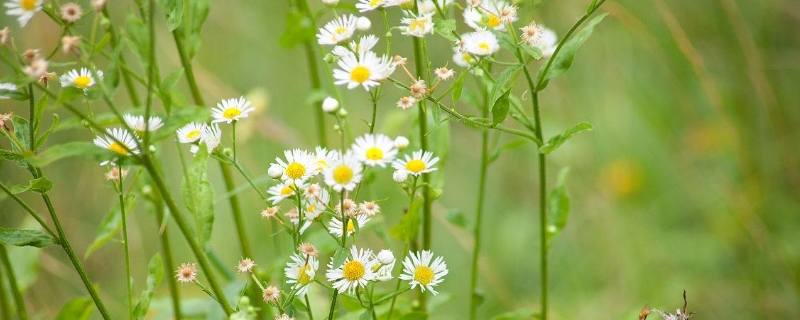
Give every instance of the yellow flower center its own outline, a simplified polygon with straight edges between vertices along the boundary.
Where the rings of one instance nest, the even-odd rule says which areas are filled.
[[[347,31],[347,28],[343,27],[340,27],[336,29],[335,33],[340,35],[346,32],[344,31]]]
[[[291,187],[287,186],[288,187],[284,187],[280,190],[280,194],[285,196],[289,195],[293,193],[293,191]]]
[[[201,135],[201,134],[200,130],[193,130],[186,134],[186,138],[192,140],[196,139],[197,137]]]
[[[355,67],[351,72],[351,80],[360,83],[362,83],[368,80],[370,76],[370,71],[368,68],[358,65],[360,66]]]
[[[289,178],[294,179],[299,179],[305,175],[306,169],[302,164],[295,162],[293,162],[287,166],[286,170],[286,174]]]
[[[462,56],[463,60],[469,63],[472,59],[471,55],[466,53],[465,52]]]
[[[478,47],[484,50],[485,51],[489,51],[490,49],[489,45],[486,43],[480,43],[479,42]]]
[[[306,212],[315,212],[316,210],[316,204],[312,204],[310,205],[306,208]]]
[[[306,264],[299,268],[297,278],[298,278],[297,282],[303,285],[304,285],[310,282],[311,278],[308,274],[308,272],[311,268],[310,264]]]
[[[348,234],[354,232],[355,230],[355,226],[353,222],[353,220],[348,220],[347,227],[347,232]]]
[[[35,9],[37,0],[21,0],[20,2],[20,6],[23,10],[28,11],[32,11]]]
[[[351,168],[345,165],[339,165],[334,169],[333,173],[333,177],[336,182],[340,184],[342,184],[350,182],[353,177],[353,172]]]
[[[364,276],[365,272],[365,268],[363,264],[358,261],[354,260],[347,263],[343,268],[343,272],[344,278],[351,281],[355,281],[360,279]]]
[[[500,21],[498,17],[496,15],[490,14],[486,23],[490,28],[495,28],[499,26],[500,25]]]
[[[371,0],[369,4],[370,7],[374,7],[378,5],[381,1],[382,0]]]
[[[413,279],[423,285],[427,285],[432,282],[434,277],[434,273],[432,269],[426,266],[419,266],[415,268],[414,275]]]
[[[222,115],[227,119],[233,119],[238,116],[242,113],[240,109],[231,107],[225,110]]]
[[[383,159],[383,151],[380,149],[376,147],[372,147],[366,151],[366,155],[367,159],[372,160],[379,160]]]
[[[117,142],[112,142],[108,147],[108,149],[122,155],[128,155],[129,153],[122,144],[121,144]]]
[[[426,25],[426,21],[423,19],[415,19],[417,20],[413,20],[409,25],[409,29],[410,31],[414,31],[419,28],[424,30],[424,29]]]
[[[417,173],[418,173],[426,169],[426,166],[424,162],[418,159],[413,159],[415,160],[408,161],[406,165],[406,169],[412,172]]]
[[[73,81],[74,85],[78,88],[83,89],[90,85],[90,84],[92,80],[89,76],[77,76]]]

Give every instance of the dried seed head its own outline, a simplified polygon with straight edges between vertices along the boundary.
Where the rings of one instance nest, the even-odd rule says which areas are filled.
[[[92,0],[91,3],[91,4],[95,11],[99,12],[103,10],[106,4],[107,0]]]
[[[48,61],[40,58],[31,61],[24,71],[27,75],[33,78],[41,80],[41,78],[47,76],[48,67],[49,65]]]
[[[270,207],[262,211],[261,214],[262,218],[272,218],[276,216],[280,209],[279,207],[275,206],[274,207]]]
[[[179,267],[176,272],[176,278],[178,282],[185,283],[190,283],[196,281],[197,271],[197,266],[193,263],[182,263]]]
[[[252,271],[252,270],[256,265],[252,259],[248,258],[242,258],[236,267],[239,273],[246,273]]]
[[[6,27],[1,30],[0,31],[0,44],[5,45],[7,44],[9,40],[11,35],[11,30],[8,28],[10,27]]]
[[[419,99],[423,98],[427,93],[427,87],[425,81],[420,79],[415,82],[410,88],[411,95],[416,98]]]
[[[414,97],[409,96],[405,97],[401,97],[397,103],[397,107],[404,110],[408,109],[414,106],[417,102],[417,101]]]
[[[262,294],[264,301],[268,303],[277,303],[279,300],[281,291],[277,288],[273,286],[270,286],[265,289],[264,290]]]
[[[83,17],[83,11],[81,7],[77,3],[71,2],[63,5],[60,7],[61,18],[68,23],[75,23]]]
[[[319,251],[313,244],[307,243],[301,243],[298,247],[298,251],[302,254],[308,256],[316,256],[320,252]]]
[[[68,54],[71,52],[75,52],[76,56],[78,53],[77,49],[76,51],[77,46],[81,41],[81,37],[79,36],[65,36],[61,39],[62,47],[62,51],[64,54]]]
[[[22,55],[26,63],[30,64],[36,60],[41,58],[40,50],[38,49],[28,49]]]

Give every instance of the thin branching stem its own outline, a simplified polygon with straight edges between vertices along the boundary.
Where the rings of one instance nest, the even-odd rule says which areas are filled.
[[[27,311],[25,305],[23,293],[20,289],[18,285],[16,276],[9,259],[8,253],[4,245],[0,245],[0,260],[2,260],[2,264],[5,269],[10,288],[10,291],[14,299],[16,307],[17,314],[20,320],[27,320],[28,318]],[[0,283],[2,280],[0,278]]]

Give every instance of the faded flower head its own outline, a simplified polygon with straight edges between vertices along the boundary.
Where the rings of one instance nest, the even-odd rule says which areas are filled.
[[[61,18],[68,23],[75,23],[83,17],[83,10],[79,4],[73,2],[69,2],[62,5],[60,9]]]
[[[197,270],[196,264],[192,263],[182,263],[176,271],[176,278],[178,282],[187,283],[196,282]]]
[[[236,267],[239,273],[244,273],[251,272],[252,270],[256,265],[252,259],[248,258],[242,258]]]

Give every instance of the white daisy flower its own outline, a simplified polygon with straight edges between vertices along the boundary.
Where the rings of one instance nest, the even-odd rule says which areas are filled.
[[[118,154],[126,156],[132,154],[138,154],[139,152],[137,147],[138,145],[133,134],[121,128],[111,128],[106,130],[106,135],[97,137],[92,141],[96,146],[113,151]]]
[[[434,70],[434,72],[438,78],[438,79],[442,81],[446,81],[450,79],[455,75],[455,71],[451,69],[449,69],[445,67],[441,67]]]
[[[468,33],[462,36],[463,50],[470,55],[483,56],[494,54],[500,47],[498,41],[495,35],[488,31],[480,31]]]
[[[350,51],[356,53],[358,57],[362,57],[368,52],[374,48],[377,43],[379,39],[374,35],[367,35],[359,38],[358,42],[352,41],[349,43]]]
[[[350,250],[351,257],[347,259],[341,266],[333,266],[333,257],[328,266],[328,270],[326,274],[328,281],[332,283],[332,287],[340,293],[346,292],[352,295],[357,288],[366,286],[368,282],[374,279],[375,275],[372,269],[373,262],[371,261],[372,251],[368,249],[358,249],[353,245]]]
[[[7,9],[6,14],[10,16],[17,16],[17,20],[20,24],[21,27],[24,27],[34,15],[34,14],[42,9],[43,0],[9,0],[4,5]]]
[[[143,116],[139,116],[128,114],[123,115],[124,120],[129,127],[138,133],[142,133],[146,131],[152,132],[162,127],[163,126],[163,122],[161,118],[156,116],[151,116],[146,124]]]
[[[221,130],[217,124],[216,124],[206,126],[201,134],[200,140],[201,144],[205,144],[208,152],[210,154],[220,145],[221,141]]]
[[[556,33],[552,30],[548,28],[541,26],[542,30],[542,37],[535,46],[540,49],[544,58],[548,58],[552,56],[558,44],[558,39]]]
[[[318,173],[317,166],[315,162],[315,157],[306,151],[298,149],[292,150],[285,150],[284,154],[286,161],[277,157],[276,160],[277,164],[283,169],[282,180],[299,184],[310,178]]]
[[[504,14],[503,10],[512,7],[510,4],[504,1],[499,1],[494,0],[490,1],[485,1],[480,7],[474,8],[466,8],[463,13],[464,22],[470,27],[476,30],[480,30],[486,28],[501,31],[505,30],[504,20],[511,20],[508,22],[513,22],[517,20],[516,15]],[[513,10],[515,14],[517,10]]]
[[[434,24],[432,18],[433,12],[422,14],[417,16],[410,12],[406,11],[406,17],[401,20],[401,23],[404,25],[401,30],[402,34],[417,37],[423,37],[427,34],[433,34],[433,30]]]
[[[355,217],[348,218],[347,228],[346,226],[348,236],[353,234],[356,230],[356,224],[357,222],[359,230],[364,227],[366,223],[370,221],[369,217],[365,215],[359,215]],[[341,238],[343,231],[343,225],[342,221],[337,218],[333,218],[329,224],[330,233],[335,235]],[[354,224],[354,219],[356,221]]]
[[[330,162],[333,155],[338,152],[335,150],[328,151],[327,149],[319,146],[315,148],[314,158],[314,162],[316,166],[316,170],[320,172],[326,169],[330,166]]]
[[[406,257],[403,262],[404,269],[399,278],[403,280],[410,280],[412,289],[419,285],[423,292],[427,289],[435,295],[439,293],[432,288],[443,281],[443,277],[448,274],[448,270],[446,264],[441,256],[436,258],[432,263],[433,253],[424,249],[422,252],[409,252],[409,256]]]
[[[16,85],[12,83],[0,83],[0,90],[15,91],[19,90],[18,89]],[[4,95],[0,94],[0,99],[9,99],[9,97]]]
[[[359,0],[357,4],[356,3],[356,7],[361,13],[374,10],[379,8],[384,4],[385,0]]]
[[[318,43],[321,45],[335,45],[351,38],[356,29],[357,23],[357,17],[353,15],[349,14],[337,18],[327,23],[324,27],[319,29],[319,33],[317,35]]]
[[[361,180],[362,176],[362,166],[354,154],[348,151],[346,154],[337,153],[331,160],[330,167],[324,171],[324,182],[335,190],[335,191],[340,192],[343,190],[352,191]]]
[[[358,137],[352,147],[352,149],[356,157],[366,165],[371,167],[378,166],[383,168],[394,160],[398,152],[394,145],[394,141],[386,135],[380,134],[365,134],[364,136]]]
[[[251,102],[243,97],[240,98],[224,99],[212,110],[212,117],[215,119],[211,121],[214,123],[225,122],[230,125],[233,121],[237,121],[243,118],[247,118],[250,112],[256,110],[252,107],[250,107]]]
[[[383,6],[386,7],[392,7],[397,6],[405,10],[412,10],[415,2],[415,0],[386,0]]]
[[[303,296],[307,293],[309,285],[313,280],[319,265],[315,256],[307,256],[296,254],[292,254],[290,263],[289,261],[285,269],[284,269],[287,280],[287,284],[291,284],[296,296]]]
[[[267,191],[268,194],[271,195],[268,199],[273,205],[277,205],[279,203],[283,200],[287,198],[295,195],[295,190],[299,188],[291,181],[287,181],[271,187]]]
[[[86,68],[81,68],[80,71],[76,70],[71,70],[67,73],[61,76],[60,80],[62,87],[67,87],[72,86],[81,89],[86,90],[90,87],[96,84],[95,80],[90,70]],[[98,78],[103,79],[103,72],[98,70],[97,74]]]
[[[178,141],[183,144],[192,143],[200,140],[202,133],[207,125],[203,123],[198,123],[192,122],[178,129],[176,133],[178,137]]]
[[[340,69],[334,69],[335,85],[347,85],[347,89],[353,89],[361,85],[366,90],[379,85],[379,82],[389,77],[394,70],[391,60],[385,56],[378,57],[374,52],[368,51],[360,57],[353,53],[345,53],[338,62]]]
[[[309,221],[313,221],[317,219],[326,209],[330,201],[330,193],[325,189],[320,189],[317,196],[316,194],[314,197],[307,197],[304,202],[305,206],[304,214],[306,219]]]
[[[423,152],[422,150],[412,152],[412,156],[405,155],[405,160],[397,159],[392,164],[393,168],[399,171],[403,171],[410,175],[419,176],[420,174],[432,172],[438,169],[433,167],[439,160],[438,156],[434,158],[432,153],[428,151]]]
[[[294,225],[298,225],[299,223],[299,213],[297,208],[293,207],[287,212],[283,215]]]
[[[468,67],[475,62],[475,58],[470,54],[464,51],[459,47],[454,47],[454,53],[452,59],[456,65],[463,67]]]

